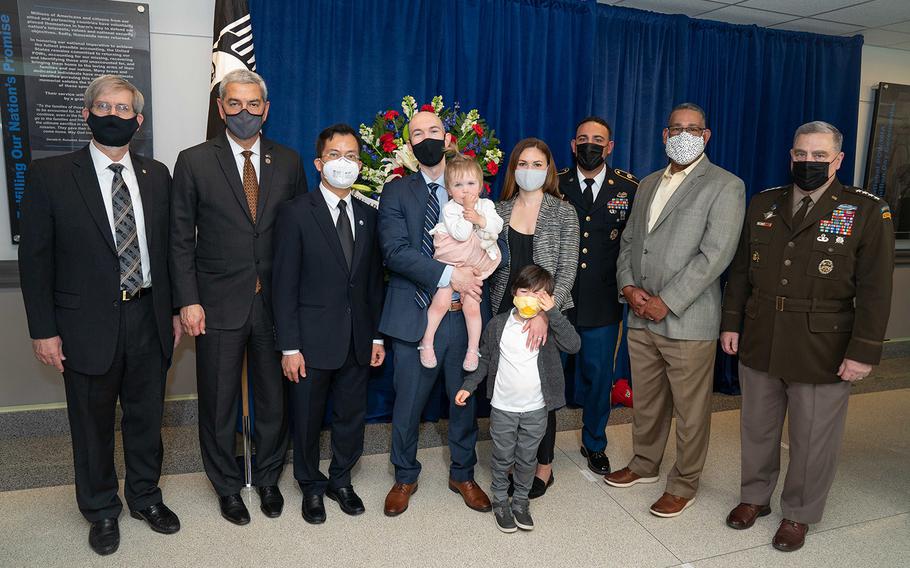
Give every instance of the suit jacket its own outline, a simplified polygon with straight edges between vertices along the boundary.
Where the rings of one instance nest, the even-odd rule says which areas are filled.
[[[119,260],[89,147],[85,146],[76,152],[34,161],[29,168],[26,189],[22,205],[22,229],[19,253],[21,285],[31,337],[36,339],[60,336],[63,342],[64,366],[81,374],[100,375],[110,369],[117,344],[120,320],[120,275]],[[173,350],[173,342],[171,290],[167,263],[169,210],[171,178],[166,166],[152,159],[131,153],[142,203],[151,274],[155,321],[163,355],[169,358]]]
[[[280,205],[275,232],[275,247],[272,296],[278,348],[284,350],[300,349],[308,367],[331,370],[340,368],[346,362],[352,341],[357,362],[362,365],[369,365],[373,339],[378,337],[379,320],[383,298],[383,272],[377,234],[377,211],[356,198],[352,199],[355,238],[351,270],[347,265],[330,211],[320,191],[316,190]]]
[[[792,185],[775,188],[758,194],[752,199],[724,294],[722,331],[743,332],[739,347],[739,359],[749,367],[781,377],[787,382],[826,383],[840,382],[837,372],[843,359],[848,358],[869,364],[879,364],[890,310],[894,256],[894,234],[889,207],[874,196],[856,188],[844,187],[835,179],[798,227],[792,224]]]
[[[541,347],[537,361],[543,395],[547,409],[551,411],[565,406],[565,379],[560,351],[570,354],[577,353],[581,346],[581,338],[566,317],[555,306],[547,312],[549,320],[549,334],[547,343]],[[476,370],[466,376],[462,388],[473,393],[482,380],[487,378],[487,399],[493,398],[500,354],[500,344],[506,323],[512,315],[512,310],[495,316],[487,324],[481,337],[479,366]]]
[[[180,152],[175,166],[170,225],[171,231],[170,261],[175,308],[199,303],[204,307],[207,326],[218,329],[239,329],[249,316],[258,277],[266,300],[270,300],[273,247],[273,230],[279,204],[307,191],[306,179],[297,152],[265,138],[261,138],[259,183],[260,189],[257,207],[257,220],[253,222],[236,162],[225,133],[213,139]]]
[[[572,205],[549,194],[544,194],[539,213],[532,244],[532,261],[549,271],[555,280],[554,302],[560,311],[565,311],[573,307],[571,291],[575,281],[578,266],[579,242],[578,220]],[[510,263],[503,263],[497,271],[492,274],[489,280],[492,311],[497,313],[506,290],[511,268]],[[496,202],[497,213],[505,220],[500,241],[508,243],[509,222],[516,197],[507,201]]]
[[[616,324],[623,319],[623,305],[617,300],[616,265],[620,247],[620,237],[626,226],[638,185],[638,179],[624,170],[606,168],[604,181],[592,206],[588,207],[582,192],[582,180],[578,180],[577,169],[573,167],[559,174],[560,191],[577,212],[580,232],[579,268],[572,291],[574,307],[567,313],[574,326],[598,327]]]
[[[658,170],[641,181],[629,221],[623,234],[617,269],[617,284],[620,291],[627,285],[634,285],[660,297],[671,311],[661,322],[653,322],[628,313],[628,328],[647,328],[658,334],[672,339],[701,340],[717,339],[719,330],[721,293],[719,279],[734,255],[743,220],[745,205],[745,189],[742,180],[710,162],[705,155],[674,192],[656,221],[652,231],[648,232],[648,212],[665,169]]]

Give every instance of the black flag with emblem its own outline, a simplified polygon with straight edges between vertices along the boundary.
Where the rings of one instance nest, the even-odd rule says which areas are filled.
[[[210,102],[207,131],[207,140],[219,135],[224,131],[224,123],[219,114],[217,105],[218,89],[221,79],[230,71],[244,68],[254,71],[256,69],[251,21],[247,0],[216,0],[214,12],[214,22],[210,95]]]

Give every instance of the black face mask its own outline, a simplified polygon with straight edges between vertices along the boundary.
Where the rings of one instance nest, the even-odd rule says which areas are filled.
[[[443,159],[444,153],[444,140],[438,139],[427,138],[419,143],[412,146],[413,152],[416,159],[422,164],[429,167],[435,166]]]
[[[102,145],[110,147],[120,147],[125,146],[129,143],[139,127],[137,115],[129,119],[125,119],[113,114],[103,116],[99,116],[89,112],[87,123],[95,140]]]
[[[605,146],[593,143],[581,143],[576,145],[576,161],[578,166],[582,169],[588,171],[593,171],[606,161],[603,155]]]
[[[793,183],[798,187],[804,191],[811,192],[821,187],[828,181],[829,177],[828,173],[830,162],[802,161],[793,161],[791,167],[791,175]]]

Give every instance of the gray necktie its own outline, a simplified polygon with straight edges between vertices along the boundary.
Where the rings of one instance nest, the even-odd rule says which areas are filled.
[[[122,176],[123,164],[113,163],[107,167],[114,172],[111,190],[117,253],[119,258],[120,274],[120,288],[133,296],[142,286],[143,282],[140,250],[135,217],[129,191]]]

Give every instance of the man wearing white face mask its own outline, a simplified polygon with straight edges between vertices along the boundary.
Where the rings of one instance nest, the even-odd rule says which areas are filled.
[[[317,140],[315,166],[322,176],[319,190],[295,198],[280,207],[276,228],[273,291],[277,345],[282,351],[282,367],[285,377],[292,382],[290,393],[294,414],[294,475],[303,492],[302,514],[307,523],[318,524],[325,521],[323,494],[338,502],[343,512],[352,516],[364,513],[364,506],[351,484],[351,471],[362,454],[369,368],[381,365],[386,354],[377,330],[383,297],[383,271],[376,232],[377,211],[351,195],[351,187],[360,172],[360,140],[355,130],[346,124],[336,124],[322,131]],[[319,438],[329,392],[333,394],[332,433],[332,458],[328,479],[319,471]]]
[[[649,509],[655,516],[674,517],[693,504],[709,441],[714,362],[721,316],[719,279],[734,255],[745,210],[745,189],[742,180],[710,162],[703,151],[712,133],[706,127],[705,113],[699,106],[686,102],[674,108],[662,135],[670,165],[642,179],[628,224],[623,234],[616,274],[622,300],[630,305],[628,342],[635,392],[633,431],[634,455],[628,466],[605,477],[607,484],[617,487],[656,482],[674,414],[677,418],[677,460],[668,477],[665,492]]]

